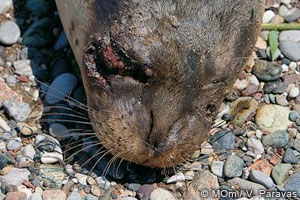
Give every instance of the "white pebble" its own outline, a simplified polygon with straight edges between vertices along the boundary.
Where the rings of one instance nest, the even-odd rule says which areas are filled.
[[[275,15],[275,13],[273,11],[269,10],[265,12],[263,16],[263,23],[269,23]]]
[[[244,80],[237,79],[234,85],[234,89],[235,88],[241,91],[247,88],[249,84],[249,82],[247,80],[243,79]]]
[[[286,72],[290,69],[289,68],[286,64],[284,64],[280,67],[282,67],[282,72]]]
[[[173,183],[180,182],[181,181],[185,181],[185,177],[183,173],[181,172],[178,173],[168,179],[167,182],[168,184]]]
[[[248,80],[250,84],[252,84],[256,86],[259,86],[259,81],[255,75],[251,75],[247,77],[247,81]]]
[[[289,97],[294,98],[298,96],[300,91],[299,92],[299,88],[297,87],[293,87],[290,89],[289,96]]]
[[[3,120],[0,116],[0,128],[7,132],[11,131],[11,129],[7,124],[5,120]]]

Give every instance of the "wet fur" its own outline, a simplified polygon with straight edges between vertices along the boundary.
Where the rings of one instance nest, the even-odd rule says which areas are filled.
[[[57,0],[58,7],[65,30],[81,70],[87,96],[88,104],[92,111],[89,115],[99,139],[105,148],[115,155],[138,164],[154,167],[167,167],[175,165],[183,161],[196,150],[207,137],[207,133],[214,118],[220,103],[223,99],[225,90],[232,85],[245,60],[240,58],[248,57],[253,49],[259,30],[264,1],[260,0],[197,0],[182,1],[168,0],[142,0],[120,1],[115,0],[105,1]],[[141,78],[135,74],[142,74]]]

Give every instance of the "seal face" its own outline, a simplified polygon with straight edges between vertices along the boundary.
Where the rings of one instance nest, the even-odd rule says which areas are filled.
[[[80,67],[90,108],[89,117],[100,141],[109,152],[123,159],[151,167],[169,167],[185,161],[201,144],[207,137],[210,126],[222,100],[226,89],[231,86],[246,59],[250,54],[257,37],[260,25],[260,20],[263,10],[264,0],[192,0],[188,1],[164,0],[126,0],[122,1],[112,0],[75,1],[81,8],[69,8],[71,0],[57,0],[59,13],[72,12],[61,17],[70,42]],[[76,21],[79,28],[84,22],[83,29],[72,27],[72,22]],[[84,15],[81,20],[75,13],[80,10]]]

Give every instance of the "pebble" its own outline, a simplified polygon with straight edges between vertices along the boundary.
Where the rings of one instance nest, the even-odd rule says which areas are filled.
[[[268,10],[264,13],[263,18],[263,23],[269,23],[275,15],[275,13],[273,11],[269,10]]]
[[[254,98],[250,97],[241,97],[239,98],[230,104],[230,110],[228,114],[229,118],[233,118],[232,122],[236,125],[239,126],[243,124],[249,117],[255,113],[258,107],[258,103]]]
[[[224,166],[224,173],[225,177],[230,178],[238,177],[242,175],[244,162],[243,159],[238,156],[234,155],[230,155],[226,160]]]
[[[288,144],[289,140],[289,136],[287,131],[285,130],[281,130],[283,131],[276,131],[266,136],[264,136],[262,141],[264,146],[269,146],[278,148],[282,148],[286,146]]]
[[[31,12],[32,15],[37,16],[42,16],[47,14],[51,8],[50,6],[50,2],[49,2],[42,0],[27,0],[26,3],[26,9]]]
[[[0,128],[6,132],[10,132],[11,130],[11,129],[8,125],[5,120],[3,120],[0,116]]]
[[[80,184],[83,185],[87,185],[87,180],[88,176],[80,173],[76,173],[75,176]]]
[[[30,200],[43,200],[41,195],[36,193],[33,193],[30,198]]]
[[[297,192],[298,198],[300,195],[300,172],[297,172],[291,176],[287,182],[284,187],[285,187],[286,191]]]
[[[22,155],[31,159],[32,160],[33,160],[36,153],[36,152],[32,144],[29,144],[27,145],[21,149],[21,151]]]
[[[152,192],[154,189],[153,185],[145,184],[146,185],[142,185],[139,189],[137,193],[137,197],[138,196],[140,200],[149,200]]]
[[[59,36],[54,46],[54,48],[56,51],[61,50],[68,46],[68,41],[66,35],[64,31],[62,31]]]
[[[294,164],[298,164],[300,161],[299,151],[297,154],[295,149],[294,151],[292,148],[288,148],[285,152],[283,158],[283,162],[288,163]]]
[[[237,79],[234,85],[232,86],[238,90],[242,91],[243,90],[247,88],[249,84],[249,82],[247,80],[243,79],[244,80]]]
[[[74,175],[75,173],[74,169],[73,171],[73,166],[69,164],[68,164],[65,166],[65,170],[68,175]],[[94,185],[89,182],[90,178],[90,177],[86,180],[88,181],[90,185]],[[96,182],[95,183],[96,185]]]
[[[288,84],[284,82],[281,82],[277,81],[275,82],[269,82],[265,83],[264,88],[263,88],[265,93],[268,94],[272,93],[273,94],[281,94],[285,92],[288,87]]]
[[[46,164],[48,165],[41,165],[39,166],[39,170],[38,172],[40,177],[47,180],[51,181],[53,187],[61,187],[63,181],[65,177],[65,173],[63,172],[63,168],[59,166],[54,165],[50,165]]]
[[[281,106],[288,106],[289,104],[288,100],[287,100],[286,96],[282,95],[276,95],[276,103]]]
[[[300,44],[297,42],[290,40],[284,40],[280,42],[279,47],[282,53],[289,59],[293,61],[298,61],[300,58]]]
[[[7,157],[2,154],[0,154],[0,168],[1,170],[7,166],[8,162],[8,161]]]
[[[101,192],[98,186],[94,185],[92,185],[91,188],[91,193],[96,196],[98,197],[101,196]]]
[[[173,183],[185,181],[185,177],[183,173],[181,172],[178,173],[171,177],[166,181],[168,184]]]
[[[21,35],[21,32],[19,26],[14,22],[9,20],[9,21],[4,22],[0,27],[0,43],[4,44],[5,45],[12,45],[16,43],[19,39]]]
[[[66,200],[66,194],[61,190],[45,190],[43,193],[42,198],[43,196],[43,200]]]
[[[281,15],[284,19],[285,21],[290,22],[296,21],[296,20],[300,18],[300,10],[298,8],[294,7],[293,8],[289,10],[282,15]]]
[[[6,195],[6,196],[5,200],[27,200],[27,197],[25,193],[23,192],[8,192]]]
[[[1,0],[0,9],[0,14],[4,14],[7,10],[8,11],[11,6],[12,6],[13,2],[12,0]]]
[[[259,194],[260,190],[265,190],[267,189],[263,186],[259,184],[255,183],[239,178],[233,178],[235,179],[228,180],[228,184],[233,187],[239,186],[239,189],[242,190],[252,190],[256,195]]]
[[[31,61],[29,60],[18,60],[13,63],[14,69],[15,67],[15,72],[13,72],[19,75],[28,76],[32,76],[33,74],[32,68],[31,65]]]
[[[26,123],[18,123],[18,127],[21,133],[25,136],[30,136],[37,133],[39,129],[38,128],[37,126],[31,126]]]
[[[297,98],[295,97],[299,96],[299,94],[300,92],[298,87],[292,87],[289,92],[289,97],[292,98]]]
[[[255,63],[253,70],[253,72],[259,80],[264,81],[273,81],[277,80],[281,77],[282,69],[280,65],[273,63],[260,60],[257,60]]]
[[[4,102],[3,105],[5,109],[9,115],[11,117],[15,120],[19,122],[21,122],[26,121],[29,117],[32,111],[29,105],[30,104],[24,103],[18,103],[11,101],[6,101],[8,102]]]
[[[261,130],[266,131],[273,132],[279,130],[286,130],[288,126],[289,126],[293,123],[289,120],[289,116],[290,110],[288,107],[284,107],[277,105],[264,105],[257,111],[255,119],[256,123]]]
[[[249,150],[255,154],[255,156],[260,155],[264,153],[264,147],[260,140],[256,139],[252,137],[253,138],[248,139],[247,144],[248,150]]]
[[[294,111],[291,111],[289,115],[289,119],[294,122],[295,122],[300,118],[300,114],[296,111],[292,110]]]
[[[220,161],[213,161],[211,166],[211,170],[215,175],[219,177],[223,177],[224,175],[223,168],[224,170],[224,162]]]
[[[12,151],[20,149],[22,144],[21,142],[21,138],[15,138],[10,140],[9,140],[7,144],[7,149]]]
[[[289,173],[289,172],[292,168],[292,165],[290,164],[280,164],[278,165],[277,165],[273,168],[272,173],[272,177],[277,185],[279,185],[283,183],[283,182],[286,178]]]
[[[81,198],[81,196],[79,192],[75,191],[73,191],[67,199],[68,200],[80,200]]]
[[[51,84],[50,87],[47,92],[46,95],[45,99],[48,104],[53,105],[61,101],[70,95],[75,87],[77,86],[77,78],[72,74],[68,73],[64,73],[56,78]]]
[[[300,31],[298,30],[284,30],[286,31],[281,31],[279,36],[279,40],[280,42],[284,40],[291,40],[296,42],[300,42]]]
[[[226,131],[222,130],[218,132],[211,138],[210,143],[212,143],[212,146],[215,151],[227,150],[231,150],[235,149],[235,138],[234,134],[230,131],[224,130]]]
[[[175,199],[172,194],[172,193],[165,189],[161,188],[158,188],[156,189],[151,193],[150,200],[175,200]]]
[[[60,138],[64,137],[68,137],[66,136],[70,135],[70,132],[69,132],[67,127],[61,124],[57,123],[52,123],[49,127],[49,133],[54,137]]]
[[[128,189],[136,192],[140,189],[141,185],[137,183],[132,183],[128,185]]]
[[[99,200],[99,198],[91,194],[88,194],[85,196],[85,200]]]
[[[250,180],[252,180],[252,181],[262,185],[266,187],[266,188],[270,188],[274,186],[274,183],[270,176],[266,175],[266,174],[261,172],[261,171],[256,170],[252,170],[250,174]]]
[[[21,185],[22,184],[24,180],[28,180],[28,178],[31,173],[26,169],[21,169],[15,168],[13,167],[8,173],[1,178],[1,180],[2,184],[19,185]]]
[[[41,158],[41,162],[44,164],[52,164],[54,163],[63,161],[63,156],[61,152],[44,152]]]

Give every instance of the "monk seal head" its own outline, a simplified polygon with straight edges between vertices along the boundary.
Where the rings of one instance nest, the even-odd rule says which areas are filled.
[[[150,1],[144,0],[114,1],[93,1],[93,19],[89,29],[86,34],[86,39],[81,68],[88,102],[90,109],[89,116],[97,136],[105,148],[111,153],[121,158],[135,163],[152,167],[169,167],[185,161],[201,144],[207,137],[210,126],[218,109],[220,103],[223,99],[225,90],[230,87],[245,61],[245,57],[249,56],[256,40],[260,25],[260,17],[263,10],[263,0],[224,0],[205,1],[193,0],[189,1],[161,0]]]

